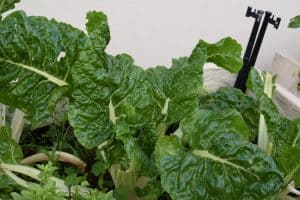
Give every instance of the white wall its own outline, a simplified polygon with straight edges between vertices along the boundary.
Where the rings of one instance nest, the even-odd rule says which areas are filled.
[[[249,5],[259,9],[267,9],[273,12],[277,16],[282,17],[282,22],[279,30],[276,30],[269,25],[257,63],[258,68],[270,69],[273,57],[276,51],[283,51],[290,55],[296,59],[300,60],[300,30],[287,29],[287,25],[290,18],[300,13],[300,0],[294,0],[192,0],[21,0],[22,2],[17,5],[17,9],[23,9],[30,15],[42,15],[64,21],[84,30],[85,18],[86,12],[90,10],[102,10],[108,15],[110,24],[112,40],[109,46],[108,51],[113,54],[125,52],[131,55],[135,58],[137,64],[147,67],[157,65],[169,65],[172,57],[176,57],[189,55],[194,46],[200,38],[213,42],[224,36],[231,36],[237,39],[245,48],[247,44],[249,36],[253,23],[253,18],[245,18],[246,7]]]

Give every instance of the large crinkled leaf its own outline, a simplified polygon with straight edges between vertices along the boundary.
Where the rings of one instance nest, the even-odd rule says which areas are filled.
[[[275,162],[254,144],[249,143],[245,133],[243,131],[244,122],[240,114],[236,111],[227,109],[220,113],[220,111],[200,110],[195,112],[183,119],[180,125],[184,140],[184,145],[175,137],[165,137],[159,140],[157,144],[155,153],[157,166],[161,174],[162,185],[166,191],[170,194],[173,199],[265,199],[270,198],[276,194],[283,184],[282,175],[276,166]]]
[[[260,113],[259,108],[259,104],[257,101],[243,93],[239,89],[231,88],[219,88],[217,91],[201,96],[199,102],[200,106],[198,107],[201,109],[208,109],[217,111],[221,111],[228,108],[235,109],[242,115],[249,129],[250,139],[252,141],[254,141],[256,137],[258,132],[259,114]]]
[[[20,162],[23,157],[23,154],[20,146],[11,138],[8,127],[0,127],[0,163],[4,163],[17,164]],[[11,181],[6,175],[2,174],[1,173],[1,167],[0,170],[0,189],[3,188],[7,187],[10,183],[11,185]]]
[[[235,133],[247,141],[249,138],[249,131],[247,126],[240,113],[233,109],[226,109],[222,111],[215,111],[202,109],[194,112],[183,119],[180,124],[180,129],[184,134],[182,139],[197,148],[200,147],[205,148],[210,144],[206,142],[216,134],[223,132],[230,132]]]
[[[84,33],[66,24],[47,19],[43,17],[27,17],[23,11],[17,11],[6,17],[0,24],[0,102],[10,106],[18,108],[25,112],[27,117],[31,119],[34,125],[38,125],[49,117],[52,113],[56,104],[68,91],[68,84],[67,82],[70,78],[70,71],[78,55],[78,48],[84,43],[85,37]]]
[[[300,15],[296,16],[290,20],[288,27],[291,28],[299,28],[300,26]]]
[[[237,43],[237,41],[231,38],[228,37],[223,39],[214,44],[210,44],[202,40],[200,40],[197,46],[201,47],[206,48],[207,52],[207,62],[211,62],[224,69],[232,73],[237,73],[241,67],[242,65],[241,53],[242,49],[241,45]]]
[[[7,11],[15,8],[15,4],[21,1],[19,0],[0,0],[0,22],[2,18],[2,14]]]
[[[236,41],[231,38],[225,38],[217,42],[210,44],[200,39],[189,58],[185,57],[177,59],[173,59],[172,65],[170,69],[161,66],[147,70],[147,77],[153,88],[156,99],[161,109],[161,113],[165,115],[163,121],[168,125],[177,122],[187,114],[191,112],[197,108],[199,91],[203,84],[203,65],[207,62],[211,62],[232,72],[237,72],[240,67],[241,67],[242,63],[240,56],[241,52],[241,46]]]
[[[170,69],[163,67],[158,67],[151,69],[147,70],[147,78],[151,85],[153,92],[155,100],[159,106],[161,116],[156,117],[154,120],[168,125],[178,121],[182,119],[185,115],[191,112],[197,108],[198,104],[198,92],[202,85],[203,66],[205,62],[206,56],[205,51],[197,51],[197,55],[194,51],[190,58],[184,57],[186,58],[173,59],[173,63]]]
[[[155,126],[152,119],[157,115],[155,107],[155,104],[150,85],[145,78],[145,73],[143,69],[134,65],[131,57],[125,54],[118,55],[114,57],[108,55],[104,52],[105,48],[109,41],[109,30],[107,24],[107,17],[102,13],[92,12],[87,15],[88,21],[87,26],[89,37],[85,47],[81,49],[79,59],[72,71],[74,88],[70,104],[69,119],[75,130],[75,134],[81,144],[88,148],[92,148],[100,144],[117,133],[117,138],[123,141],[126,145],[127,139],[139,132],[146,134],[149,130],[151,136],[155,130]],[[129,147],[127,153],[132,152]]]
[[[206,133],[202,134],[202,130],[195,126],[191,136],[200,142],[194,142],[197,146],[191,143],[183,145],[176,136],[167,136],[160,138],[156,146],[155,154],[156,156],[156,163],[161,175],[161,180],[163,188],[168,192],[173,199],[189,199],[193,200],[202,199],[271,199],[281,188],[283,184],[283,178],[281,172],[278,170],[274,161],[255,145],[250,143],[239,134],[230,130],[219,131],[208,134]],[[199,123],[208,124],[212,122],[202,122],[199,118]],[[233,126],[230,122],[227,126]],[[183,134],[190,134],[183,131]],[[187,119],[184,123],[189,123]]]
[[[123,54],[115,57],[105,54],[105,48],[108,44],[110,39],[107,18],[103,13],[97,12],[90,12],[87,16],[88,20],[87,24],[88,40],[82,49],[78,60],[72,70],[74,88],[70,105],[69,119],[75,130],[75,133],[80,143],[89,148],[94,147],[116,134],[117,138],[126,143],[128,138],[137,136],[141,132],[145,134],[155,135],[156,129],[163,124],[167,128],[171,123],[176,123],[189,113],[198,107],[197,95],[202,85],[202,80],[203,66],[206,60],[211,59],[210,62],[215,62],[214,56],[223,55],[238,59],[240,47],[234,40],[227,38],[222,41],[215,44],[211,44],[200,42],[193,51],[190,57],[186,57],[173,60],[173,64],[170,69],[163,67],[158,67],[145,71],[140,67],[134,65],[133,60],[130,56]],[[229,53],[225,51],[226,47],[230,48]],[[210,52],[209,56],[206,52]]]

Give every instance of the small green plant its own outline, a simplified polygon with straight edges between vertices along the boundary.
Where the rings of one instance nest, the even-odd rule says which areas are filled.
[[[34,199],[47,200],[65,200],[67,196],[67,193],[63,192],[58,192],[56,188],[56,182],[50,179],[57,168],[50,162],[51,163],[49,163],[45,165],[39,165],[38,167],[41,171],[39,175],[37,176],[41,179],[39,184],[35,183],[29,183],[27,188],[22,190],[19,194],[17,193],[13,193],[11,194],[14,200],[30,200]]]

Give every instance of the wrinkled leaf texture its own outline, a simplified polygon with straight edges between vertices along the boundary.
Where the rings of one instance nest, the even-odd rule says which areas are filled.
[[[53,111],[58,101],[68,94],[69,87],[68,82],[70,78],[70,71],[78,55],[78,47],[84,43],[85,39],[84,33],[66,24],[57,22],[54,20],[49,20],[43,17],[27,17],[23,11],[16,11],[5,18],[0,25],[0,102],[12,107],[18,108],[25,112],[28,117],[34,125],[39,125],[49,118]]]
[[[207,110],[198,110],[181,123],[183,135],[188,134],[192,141],[183,145],[176,136],[165,136],[159,139],[155,152],[157,166],[161,174],[161,181],[164,188],[170,195],[174,199],[271,199],[281,188],[283,184],[283,178],[274,161],[255,145],[248,142],[244,135],[240,133],[238,129],[232,128],[237,124],[225,122],[220,122],[225,127],[224,130],[214,130],[210,118],[211,111]],[[236,121],[235,116],[232,121]]]

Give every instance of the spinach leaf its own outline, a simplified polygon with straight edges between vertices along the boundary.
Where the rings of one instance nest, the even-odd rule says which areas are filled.
[[[43,17],[27,17],[23,11],[17,11],[6,17],[0,24],[0,96],[0,102],[12,107],[18,108],[25,112],[27,117],[30,118],[33,125],[38,125],[45,121],[52,114],[57,102],[65,96],[69,90],[70,71],[78,55],[78,47],[82,45],[85,39],[84,33],[66,24],[57,22],[53,20],[50,21]]]

